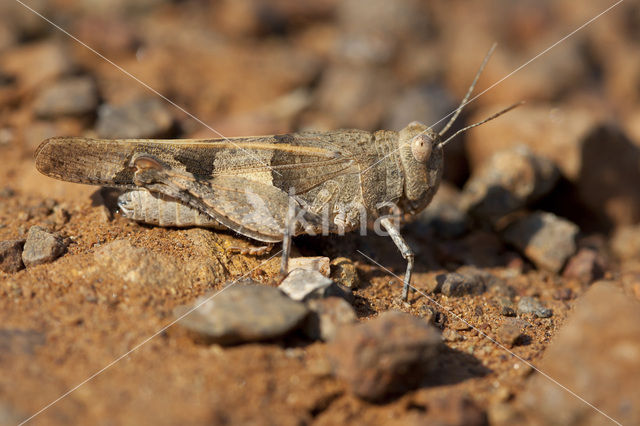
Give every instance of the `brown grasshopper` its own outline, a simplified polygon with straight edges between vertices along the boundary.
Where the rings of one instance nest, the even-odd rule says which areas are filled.
[[[407,299],[415,255],[401,235],[399,217],[418,213],[428,205],[438,188],[443,171],[443,147],[460,133],[491,120],[517,106],[512,106],[480,122],[466,127],[443,140],[443,136],[454,122],[467,102],[493,49],[485,58],[462,102],[439,134],[422,123],[414,122],[398,132],[381,130],[373,133],[360,130],[340,130],[329,132],[305,132],[268,136],[215,139],[155,140],[132,139],[106,140],[71,137],[47,138],[35,152],[36,168],[45,175],[66,181],[127,189],[119,198],[120,209],[125,217],[162,226],[209,226],[227,228],[252,239],[268,243],[283,242],[282,272],[286,271],[291,235],[342,233],[375,224],[381,225],[400,250],[407,263],[402,298]]]

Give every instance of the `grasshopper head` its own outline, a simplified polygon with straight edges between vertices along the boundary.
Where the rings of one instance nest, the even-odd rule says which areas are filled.
[[[405,212],[413,214],[425,208],[430,202],[437,190],[442,177],[443,163],[443,151],[440,136],[430,128],[418,122],[412,122],[399,132],[398,144],[399,151],[404,173],[404,196],[401,202],[401,207]]]

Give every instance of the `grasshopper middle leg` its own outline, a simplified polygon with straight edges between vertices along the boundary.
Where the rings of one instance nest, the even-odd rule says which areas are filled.
[[[380,223],[389,234],[393,241],[401,252],[402,256],[407,260],[407,267],[404,279],[402,295],[402,300],[407,301],[410,284],[414,263],[415,254],[401,235],[397,226],[393,224],[389,218],[383,218]]]

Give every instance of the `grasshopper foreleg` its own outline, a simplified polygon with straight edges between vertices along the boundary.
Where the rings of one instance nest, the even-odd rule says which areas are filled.
[[[393,241],[400,251],[402,255],[407,261],[407,267],[404,280],[402,295],[402,300],[407,301],[410,284],[414,263],[415,254],[401,235],[397,226],[387,217],[380,220],[381,224],[389,234]]]

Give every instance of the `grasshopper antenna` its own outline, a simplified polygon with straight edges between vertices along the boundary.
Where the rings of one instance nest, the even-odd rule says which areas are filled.
[[[494,43],[486,55],[481,65],[476,74],[474,79],[461,103],[443,129],[437,134],[441,137],[448,131],[458,117],[464,107],[467,103],[476,85],[478,80],[486,65],[489,59],[497,46],[497,43]]]
[[[438,147],[442,148],[450,141],[458,135],[474,127],[479,126],[500,116],[521,105],[525,103],[523,100],[510,106],[502,110],[479,122],[470,125],[459,130],[445,140],[439,143]]]

